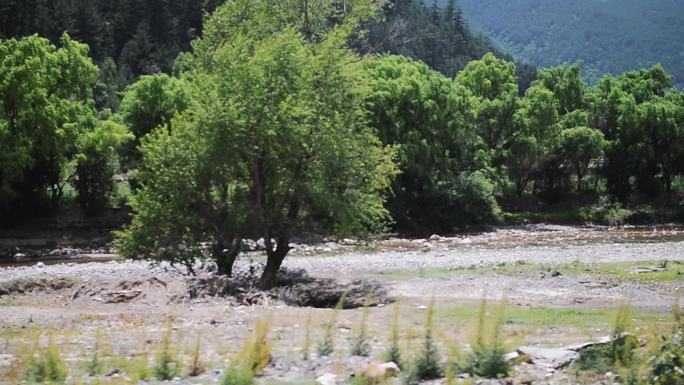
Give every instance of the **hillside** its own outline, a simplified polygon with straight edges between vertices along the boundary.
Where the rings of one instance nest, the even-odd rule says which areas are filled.
[[[594,81],[605,73],[613,74],[648,66],[660,62],[674,77],[680,88],[684,83],[684,0],[678,0],[460,0],[459,3],[466,17],[474,27],[487,32],[498,46],[518,59],[543,67],[580,61],[584,63],[584,72],[588,81]],[[441,5],[445,5],[448,0],[440,0]]]

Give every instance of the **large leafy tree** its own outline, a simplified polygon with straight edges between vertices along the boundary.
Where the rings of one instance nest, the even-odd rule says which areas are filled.
[[[136,139],[127,146],[125,153],[125,168],[136,168],[140,156],[137,150],[138,141],[148,134],[155,128],[162,125],[170,127],[171,122],[175,115],[188,109],[192,101],[190,86],[183,80],[164,74],[142,76],[139,80],[127,88],[120,107],[120,117],[134,135]]]
[[[365,67],[370,83],[370,88],[365,98],[365,104],[372,124],[385,144],[399,146],[399,157],[401,173],[393,184],[393,194],[388,204],[399,229],[416,232],[437,231],[449,231],[456,227],[495,219],[499,208],[492,196],[491,184],[480,174],[475,172],[487,166],[487,156],[483,152],[484,147],[473,126],[475,114],[472,97],[466,89],[420,62],[398,56],[384,56],[368,61]]]
[[[6,210],[10,207],[16,209],[39,206],[48,194],[55,204],[60,198],[65,181],[63,173],[66,164],[78,154],[78,137],[98,127],[92,94],[92,89],[98,75],[98,70],[88,56],[88,47],[72,40],[68,35],[63,35],[59,49],[42,38],[32,36],[18,40],[12,39],[0,42],[0,208]]]
[[[134,218],[130,228],[119,234],[118,244],[122,254],[131,257],[152,257],[184,262],[190,265],[193,258],[201,254],[201,242],[208,241],[221,273],[230,274],[244,236],[262,236],[266,243],[267,263],[259,285],[263,288],[275,286],[278,271],[290,249],[289,243],[294,233],[314,229],[345,233],[377,230],[388,218],[382,195],[395,171],[392,148],[383,147],[363,117],[359,91],[363,85],[358,58],[345,45],[356,24],[350,22],[355,10],[363,13],[372,3],[365,1],[347,2],[348,8],[341,8],[337,2],[322,2],[323,8],[296,8],[308,2],[294,2],[282,8],[283,2],[234,0],[226,3],[207,21],[205,38],[195,43],[195,69],[186,75],[192,83],[198,102],[185,114],[174,118],[172,130],[162,127],[143,140],[142,150],[143,158],[139,176],[141,187],[133,199]],[[294,18],[309,12],[325,12],[328,30],[320,30],[305,22],[315,17]],[[350,12],[341,15],[332,10]]]
[[[515,67],[513,63],[496,58],[493,54],[488,53],[480,60],[472,61],[457,76],[457,82],[467,89],[475,96],[477,101],[476,108],[477,113],[476,118],[478,132],[490,150],[496,150],[502,147],[512,134],[515,113],[518,107],[518,88]]]
[[[581,191],[583,178],[586,174],[592,161],[600,159],[603,155],[604,141],[604,136],[600,131],[587,127],[575,127],[561,131],[559,141],[559,150],[563,159],[570,164],[577,178],[577,191]]]

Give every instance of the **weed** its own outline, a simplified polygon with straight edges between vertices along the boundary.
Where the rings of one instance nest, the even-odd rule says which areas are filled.
[[[250,371],[255,375],[261,375],[264,369],[271,360],[271,350],[272,344],[268,338],[268,334],[270,330],[272,321],[270,316],[257,321],[254,331],[247,339],[242,349],[237,355],[235,362],[241,368]]]
[[[365,301],[360,322],[358,326],[358,333],[352,341],[352,345],[350,351],[351,355],[356,356],[361,356],[366,357],[370,355],[370,339],[368,333],[368,315],[371,298],[372,293],[368,295]]]
[[[196,342],[192,354],[192,358],[191,365],[189,371],[189,376],[193,377],[198,376],[202,374],[207,370],[201,360],[201,341],[200,336],[197,336]]]
[[[649,361],[649,365],[652,371],[652,383],[658,385],[684,385],[684,312],[680,309],[679,302],[679,298],[677,298],[673,307],[674,325],[671,335],[661,337],[661,342],[657,352]]]
[[[226,370],[223,378],[222,385],[253,385],[256,383],[255,378],[253,371],[237,366],[233,366]]]
[[[159,380],[171,380],[180,375],[181,364],[174,348],[171,344],[172,334],[172,318],[170,317],[168,321],[167,329],[161,341],[153,370],[155,378]]]
[[[37,335],[33,348],[27,355],[26,369],[24,373],[25,379],[30,382],[35,383],[64,384],[67,376],[67,369],[60,355],[59,351],[52,335],[48,336],[48,343],[46,349],[41,349],[40,344],[40,335]]]
[[[303,351],[303,360],[309,360],[310,356],[311,334],[311,329],[312,315],[308,314],[304,324],[305,331]]]
[[[505,348],[503,344],[503,327],[506,304],[505,300],[499,305],[497,310],[493,317],[491,322],[487,322],[486,318],[487,314],[487,302],[484,296],[480,305],[475,333],[472,353],[466,358],[464,370],[470,374],[488,378],[501,378],[506,377],[509,373],[511,368],[509,363],[505,358]]]
[[[415,371],[414,376],[419,380],[428,380],[438,378],[442,376],[442,369],[440,365],[440,359],[439,352],[433,338],[434,295],[428,306],[424,332],[424,340],[422,345],[422,349],[419,355],[416,359],[413,366],[412,371]]]
[[[324,325],[324,332],[323,339],[319,343],[317,347],[317,352],[319,356],[328,356],[333,353],[335,349],[334,342],[335,334],[334,336],[335,325],[340,311],[346,299],[348,292],[343,293],[334,309],[333,310],[330,321]]]
[[[89,376],[96,376],[101,374],[104,368],[103,363],[101,359],[101,336],[98,334],[95,339],[95,343],[93,349],[92,355],[86,364],[86,371]]]
[[[396,363],[398,367],[402,368],[402,363],[401,350],[399,344],[399,317],[400,311],[399,302],[397,301],[394,305],[390,339],[389,343],[389,347],[386,353],[386,360],[392,362]]]
[[[140,381],[146,381],[152,378],[153,372],[149,365],[149,358],[147,352],[143,353],[134,357],[130,360],[128,371],[131,377],[132,382],[136,383]]]

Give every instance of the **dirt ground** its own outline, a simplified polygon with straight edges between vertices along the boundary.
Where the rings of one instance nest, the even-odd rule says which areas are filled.
[[[571,227],[538,225],[473,235],[412,240],[390,239],[369,244],[347,240],[311,245],[297,245],[284,264],[288,270],[304,269],[314,278],[333,278],[341,284],[361,279],[378,281],[392,299],[370,309],[371,360],[381,360],[389,337],[395,300],[400,310],[401,341],[407,356],[417,350],[430,298],[435,297],[435,320],[441,351],[446,354],[447,345],[457,344],[462,351],[468,351],[480,301],[485,297],[490,303],[507,302],[505,329],[510,350],[526,346],[561,347],[608,335],[615,308],[628,300],[637,328],[666,322],[674,299],[684,288],[684,231],[678,227],[644,228]],[[220,381],[222,371],[240,348],[258,319],[271,319],[272,359],[260,384],[309,383],[324,373],[351,373],[361,368],[367,359],[347,355],[364,309],[341,310],[334,325],[336,352],[329,357],[316,357],[315,346],[322,337],[324,326],[336,313],[332,310],[289,306],[270,296],[245,304],[231,298],[189,295],[191,282],[183,273],[167,265],[155,266],[145,262],[112,260],[112,254],[81,255],[76,252],[47,264],[0,267],[0,377],[0,383],[12,384],[7,378],[40,333],[42,345],[51,334],[70,368],[69,383],[96,383],[84,372],[97,341],[105,361],[105,380],[130,377],[125,361],[139,356],[153,360],[171,317],[174,346],[187,367],[198,340],[207,372],[198,377],[177,379],[174,384],[212,384]],[[542,371],[529,365],[520,365],[515,376],[531,376],[536,383],[570,384],[579,381],[567,371]],[[241,272],[257,271],[264,258],[256,252],[242,256],[236,268]],[[311,334],[312,359],[302,360],[307,332]]]

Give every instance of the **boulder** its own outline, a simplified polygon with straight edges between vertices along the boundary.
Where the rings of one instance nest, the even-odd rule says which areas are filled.
[[[316,383],[320,384],[321,385],[337,385],[338,380],[338,376],[334,374],[330,373],[326,373],[316,378]]]
[[[393,362],[387,362],[383,363],[371,363],[365,366],[362,371],[357,374],[357,376],[365,379],[372,384],[376,384],[381,382],[386,379],[394,377],[400,372],[400,370],[397,364]]]
[[[579,352],[565,348],[550,348],[528,347],[519,347],[518,353],[527,357],[529,362],[539,367],[554,369],[559,369],[567,366],[578,359],[579,359]]]

